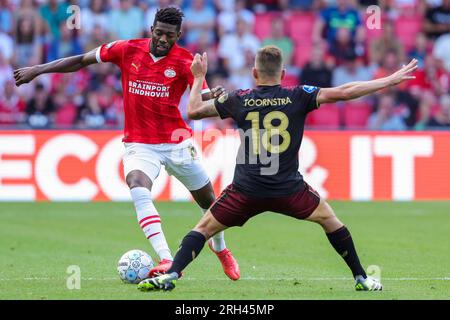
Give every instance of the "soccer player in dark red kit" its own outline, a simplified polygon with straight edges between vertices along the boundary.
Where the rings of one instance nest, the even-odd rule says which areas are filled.
[[[233,118],[240,130],[241,145],[239,149],[233,182],[222,193],[192,231],[187,234],[182,241],[171,268],[164,275],[144,280],[137,286],[141,291],[160,290],[172,290],[184,268],[196,258],[202,249],[206,240],[217,233],[234,226],[242,226],[251,218],[265,211],[271,211],[286,215],[296,219],[314,222],[321,226],[334,249],[344,260],[351,271],[356,282],[355,289],[362,291],[375,291],[382,290],[382,284],[375,279],[367,276],[360,262],[349,230],[336,216],[328,203],[304,181],[299,171],[298,155],[303,136],[305,120],[309,112],[316,110],[321,104],[357,98],[414,78],[411,74],[417,69],[417,60],[413,59],[409,64],[390,76],[370,81],[351,82],[335,88],[319,88],[312,86],[280,87],[285,73],[283,67],[281,50],[273,45],[258,50],[253,71],[257,87],[251,90],[239,90],[221,96],[213,101],[202,102],[200,95],[201,84],[207,72],[207,56],[196,55],[191,68],[195,79],[190,95],[188,116],[194,119],[210,117]]]
[[[136,209],[138,222],[160,259],[159,265],[151,270],[149,276],[163,273],[170,268],[173,259],[162,229],[160,216],[152,201],[151,190],[163,164],[168,173],[173,175],[185,185],[204,212],[211,206],[215,198],[211,183],[196,153],[191,140],[192,131],[183,120],[178,107],[181,98],[187,87],[192,87],[194,80],[190,67],[193,60],[193,55],[176,44],[180,37],[183,13],[176,7],[167,7],[157,11],[151,31],[151,38],[113,41],[85,54],[64,58],[46,64],[14,70],[14,74],[17,86],[30,81],[41,74],[58,72],[62,73],[74,72],[93,63],[112,62],[121,68],[125,118],[124,138],[125,152],[123,159],[125,176]],[[232,281],[240,278],[239,266],[225,244],[223,233],[219,233],[211,239],[210,246],[220,260],[225,273]],[[201,93],[202,99],[208,100],[223,92],[221,87],[209,90],[207,83],[203,80]]]

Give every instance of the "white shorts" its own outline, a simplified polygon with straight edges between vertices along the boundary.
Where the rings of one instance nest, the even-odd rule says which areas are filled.
[[[125,153],[123,157],[123,161],[125,177],[133,170],[139,170],[143,172],[154,182],[161,170],[161,165],[164,165],[168,174],[174,176],[190,191],[194,191],[200,189],[209,183],[209,178],[204,169],[190,138],[178,144],[168,144],[170,143],[159,144],[125,143]]]

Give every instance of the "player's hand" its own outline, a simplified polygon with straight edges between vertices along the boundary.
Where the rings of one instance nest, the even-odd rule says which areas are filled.
[[[212,99],[215,99],[219,97],[223,94],[225,93],[225,88],[224,90],[223,86],[219,85],[219,86],[214,87],[216,88],[211,89]]]
[[[192,73],[195,78],[204,77],[206,76],[207,70],[207,56],[206,52],[202,54],[204,55],[197,54],[195,55],[192,63],[191,68]]]
[[[413,59],[408,65],[402,67],[401,69],[394,73],[389,76],[391,84],[396,85],[404,81],[409,80],[417,78],[416,77],[412,75],[418,67],[418,61],[417,59]]]
[[[38,72],[36,65],[32,67],[27,67],[14,70],[14,77],[16,86],[19,86],[25,83],[32,81],[35,77],[39,75]]]

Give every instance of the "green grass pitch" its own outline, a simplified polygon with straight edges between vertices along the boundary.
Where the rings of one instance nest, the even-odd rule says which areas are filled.
[[[240,263],[242,279],[236,282],[229,281],[223,273],[216,257],[205,247],[198,259],[188,267],[184,278],[179,281],[175,290],[171,292],[140,293],[134,285],[124,284],[119,280],[116,270],[117,259],[126,251],[135,248],[145,250],[155,258],[154,253],[138,226],[132,203],[0,203],[0,299],[222,299],[226,300],[237,299],[450,299],[450,202],[359,203],[349,202],[331,202],[337,214],[350,230],[364,266],[379,265],[384,292],[355,292],[351,275],[342,259],[334,252],[319,226],[271,213],[265,213],[251,220],[244,228],[234,228],[227,231],[226,238],[228,246]],[[200,216],[200,210],[193,203],[171,203],[161,202],[156,204],[163,220],[163,225],[170,247],[175,251],[181,239],[195,224]],[[81,270],[81,290],[69,290],[66,285],[69,265],[78,265]]]

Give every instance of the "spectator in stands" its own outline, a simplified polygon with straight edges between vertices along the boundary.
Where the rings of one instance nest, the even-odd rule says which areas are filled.
[[[442,0],[442,5],[432,8],[428,9],[425,16],[424,30],[429,38],[436,38],[442,35],[450,32],[450,0]]]
[[[28,102],[26,107],[27,121],[28,125],[36,129],[40,129],[49,128],[52,124],[54,120],[55,105],[52,99],[48,94],[42,84],[38,83],[35,86],[35,93],[33,98]]]
[[[78,124],[81,128],[98,129],[104,126],[106,122],[104,111],[100,106],[98,102],[97,93],[93,92],[89,92],[87,95],[86,102],[83,106],[79,111],[78,120],[77,119]]]
[[[37,11],[35,6],[33,0],[22,0],[18,9],[14,13],[14,26],[13,30],[15,39],[16,59],[16,63],[18,67],[21,67],[38,64],[44,62],[42,49],[43,41],[41,36],[43,29],[43,22],[40,15]],[[32,35],[30,34],[30,30],[32,30]]]
[[[450,129],[450,94],[441,95],[437,105],[433,96],[431,96],[431,99],[424,99],[420,107],[420,118],[414,128],[417,130],[434,129]]]
[[[250,88],[254,87],[254,79],[252,75],[252,70],[254,63],[255,52],[250,49],[245,49],[244,53],[243,51],[244,65],[239,69],[235,69],[230,73],[229,82],[232,88],[232,89],[245,88]]]
[[[13,19],[12,12],[8,0],[0,0],[0,32],[8,33],[12,33]]]
[[[362,7],[367,7],[371,5],[378,5],[382,6],[383,4],[384,3],[389,1],[375,0],[358,0],[357,3]]]
[[[111,38],[110,40],[108,33],[104,30],[106,29],[102,29],[100,25],[94,25],[93,29],[89,37],[86,39],[87,41],[84,45],[84,50],[87,52],[96,48],[102,45],[102,44],[110,42]]]
[[[89,38],[92,33],[93,33],[95,28],[98,27],[104,30],[108,30],[108,17],[106,11],[106,4],[107,6],[106,0],[91,0],[89,7],[85,8],[81,11],[81,19],[82,23],[81,27],[81,31],[84,37]]]
[[[13,57],[14,51],[14,43],[13,38],[6,33],[0,31],[0,52],[6,60],[7,62],[11,62]]]
[[[351,55],[353,56],[357,56],[355,48],[355,44],[352,39],[351,34],[348,28],[338,28],[335,41],[331,45],[329,49],[329,53],[333,56],[335,61],[335,65],[339,66],[345,61],[347,56]]]
[[[427,125],[431,118],[431,114],[434,112],[437,98],[430,92],[424,92],[422,96],[418,110],[417,118],[415,123],[412,127],[416,130],[425,130]]]
[[[7,61],[3,55],[2,51],[0,51],[0,89],[1,87],[2,89],[6,82],[14,78],[13,75],[13,70],[10,64],[9,65],[9,61]]]
[[[355,54],[350,51],[344,58],[344,63],[340,66],[334,69],[332,77],[332,85],[333,87],[342,85],[349,82],[356,81],[367,81],[372,79],[372,75],[370,71],[366,66],[359,62]]]
[[[36,86],[36,97],[33,84],[22,86],[11,93],[9,89],[12,72],[11,64],[20,67],[46,62],[48,52],[55,57],[73,54],[73,49],[83,45],[83,51],[89,51],[106,42],[118,39],[127,39],[145,36],[152,24],[157,7],[174,6],[183,6],[186,16],[186,27],[190,21],[205,21],[195,15],[195,6],[204,3],[203,7],[216,7],[218,14],[211,23],[217,25],[218,41],[211,37],[213,27],[187,29],[184,35],[195,40],[186,47],[193,52],[208,52],[211,68],[208,73],[208,82],[212,88],[214,82],[223,83],[227,89],[253,86],[251,75],[254,54],[262,44],[254,34],[255,13],[248,8],[256,8],[256,14],[267,11],[284,9],[280,15],[285,19],[296,9],[314,9],[313,14],[318,15],[318,8],[324,8],[315,27],[313,36],[311,57],[301,70],[299,81],[303,84],[327,87],[351,81],[368,80],[368,74],[375,74],[375,79],[396,70],[405,62],[402,44],[396,36],[392,20],[383,24],[383,34],[379,40],[366,39],[372,63],[368,69],[356,56],[366,58],[361,46],[364,27],[353,3],[360,3],[360,15],[368,5],[377,4],[393,12],[403,12],[404,4],[409,5],[417,0],[389,0],[385,1],[367,0],[269,0],[263,1],[227,0],[46,0],[0,0],[0,122],[20,120],[20,111],[15,119],[13,115],[19,107],[13,107],[18,96],[22,97],[22,105],[33,105],[34,110],[28,120],[33,126],[46,128],[60,124],[61,113],[70,122],[70,113],[61,112],[67,104],[63,101],[74,103],[73,110],[84,109],[82,119],[77,121],[85,127],[96,128],[117,127],[123,123],[122,102],[120,92],[120,71],[114,64],[97,64],[77,74],[56,77],[43,74],[38,81],[44,86]],[[389,89],[383,92],[394,98],[395,113],[407,127],[415,127],[418,112],[428,104],[432,105],[428,118],[420,116],[416,128],[426,129],[434,116],[438,98],[450,92],[450,72],[442,67],[450,64],[450,0],[435,0],[427,13],[426,34],[435,37],[444,34],[439,40],[434,40],[434,56],[428,53],[433,47],[433,41],[428,44],[424,34],[417,33],[415,47],[407,54],[412,58],[418,58],[421,69],[416,72],[416,79],[401,86],[401,90]],[[292,40],[283,37],[283,21],[276,17],[271,36],[263,44],[275,44],[283,49],[287,66],[295,46],[287,44]],[[66,28],[62,27],[69,15],[66,11],[68,4],[79,4],[82,8],[82,21],[81,30],[77,30],[78,37]],[[96,105],[89,107],[81,97],[87,97],[87,91],[96,96]],[[346,61],[335,70],[330,54]],[[330,44],[330,51],[320,44],[319,40]],[[210,121],[207,126],[218,126],[218,122]],[[48,44],[58,43],[57,50]],[[3,101],[2,92],[9,97]],[[13,18],[12,23],[8,22],[12,12]],[[437,122],[445,117],[438,115]],[[438,114],[446,114],[444,108]],[[376,74],[371,68],[378,68]],[[429,5],[434,0],[426,0]]]
[[[443,63],[443,65],[448,72],[450,72],[450,32],[448,33],[443,35],[436,39],[433,49],[433,56],[437,59],[441,60]]]
[[[280,5],[283,10],[311,10],[317,7],[320,1],[310,0],[280,0]]]
[[[410,15],[418,14],[422,15],[425,10],[425,5],[423,4],[424,0],[383,0],[379,2],[382,8],[382,9],[391,19],[395,19],[401,15]]]
[[[256,12],[277,11],[281,9],[280,5],[280,1],[276,0],[248,0],[247,2],[250,7]]]
[[[237,22],[237,26],[236,33],[229,34],[222,37],[219,43],[218,53],[220,58],[224,59],[224,64],[227,70],[232,73],[241,70],[245,67],[247,62],[246,57],[246,52],[249,52],[255,55],[260,46],[260,41],[251,31],[253,27],[244,20],[240,18]]]
[[[269,38],[264,39],[262,44],[263,46],[270,45],[274,45],[281,49],[283,56],[283,63],[287,66],[291,66],[293,61],[294,45],[292,40],[285,35],[284,24],[283,19],[280,17],[273,19],[272,25],[271,34]]]
[[[440,97],[439,105],[439,109],[436,113],[432,115],[426,126],[428,129],[433,128],[446,129],[450,129],[450,96],[449,94],[445,94]]]
[[[213,29],[215,25],[215,21],[216,17],[214,10],[210,7],[205,5],[205,0],[192,0],[192,7],[188,8],[185,12],[185,19],[184,26],[186,30],[185,39],[187,45],[192,44],[198,41],[201,33],[206,33],[207,35],[208,42],[211,43],[214,41],[214,34]]]
[[[123,116],[123,106],[121,97],[116,89],[115,80],[114,78],[110,77],[100,88],[97,95],[98,104],[102,110],[104,110],[106,125],[111,126],[122,126],[124,121]]]
[[[416,70],[415,74],[416,78],[407,83],[403,83],[393,88],[387,88],[379,91],[379,94],[390,94],[394,96],[397,108],[396,109],[403,117],[406,124],[410,127],[414,125],[416,121],[416,115],[420,98],[420,89],[416,95],[411,88],[419,82],[420,80],[419,74],[424,71]],[[388,51],[385,56],[380,67],[374,73],[373,79],[377,79],[397,71],[400,67],[399,57],[395,51]],[[426,82],[425,85],[429,85]]]
[[[14,21],[15,25],[14,29],[17,29],[17,20],[24,18],[28,18],[33,20],[33,28],[36,29],[37,33],[40,34],[42,30],[44,21],[43,22],[41,16],[37,9],[37,5],[35,4],[35,0],[20,0],[19,6],[14,12]]]
[[[430,55],[425,58],[424,68],[415,72],[415,78],[409,82],[407,87],[410,92],[419,99],[425,91],[429,91],[435,94],[439,95],[445,93],[448,89],[448,84],[444,83],[449,81],[448,74],[443,67],[441,62]]]
[[[52,40],[50,45],[48,54],[47,59],[50,61],[69,56],[77,55],[82,53],[83,51],[81,44],[77,35],[76,29],[69,29],[65,23],[60,24],[60,37]]]
[[[132,0],[120,0],[120,7],[111,11],[108,20],[109,25],[112,35],[112,39],[116,40],[117,39],[131,39],[140,38],[144,29],[144,18],[143,14],[139,8],[134,5]]]
[[[314,45],[312,49],[310,61],[305,65],[300,74],[300,83],[304,85],[311,85],[319,87],[331,87],[332,72],[330,66],[326,64],[325,60],[325,48],[323,44],[319,43]]]
[[[16,89],[15,84],[13,80],[8,80],[2,88],[3,89],[0,95],[0,126],[5,124],[9,125],[22,123],[24,120],[25,103],[18,95]]]
[[[350,31],[352,40],[356,42],[361,42],[363,39],[364,30],[359,13],[353,5],[352,0],[336,0],[336,6],[326,8],[321,11],[314,27],[313,40],[317,41],[321,39],[323,34],[325,33],[325,38],[330,46],[335,43],[338,29],[342,28],[346,28]]]
[[[395,99],[393,95],[389,94],[385,94],[380,96],[377,111],[370,116],[368,120],[368,128],[372,130],[406,130],[406,125],[402,117],[395,112]]]
[[[41,62],[41,46],[42,44],[39,38],[39,34],[37,32],[36,20],[32,16],[26,15],[20,15],[16,23],[15,38],[16,43],[15,44],[16,57],[15,61],[18,67],[22,67],[30,65]]]
[[[216,46],[212,45],[209,41],[209,37],[207,33],[202,32],[198,41],[187,48],[192,52],[200,52],[198,53],[206,52],[208,56],[208,72],[207,77],[218,73],[222,74],[226,74],[226,70],[224,70],[223,66],[219,58]]]
[[[414,58],[418,60],[418,65],[419,69],[423,69],[425,64],[425,59],[428,53],[428,40],[425,35],[424,33],[421,33],[417,34],[414,46],[408,53],[408,56],[409,60],[414,59]]]
[[[380,66],[387,52],[394,52],[397,56],[399,61],[405,61],[404,51],[404,47],[403,45],[396,35],[393,22],[388,20],[382,24],[382,28],[383,32],[380,38],[372,40],[370,43],[370,62],[376,66]]]
[[[400,57],[398,56],[396,51],[387,51],[383,59],[380,67],[375,71],[373,79],[376,79],[384,77],[389,75],[397,71],[400,67]],[[403,90],[405,89],[408,84],[404,83],[402,83],[397,86],[398,89]],[[378,92],[384,92],[388,89],[384,89]]]
[[[221,10],[217,17],[218,31],[219,37],[221,37],[228,33],[232,33],[236,32],[237,19],[241,19],[245,21],[250,25],[254,25],[255,17],[252,11],[247,9],[245,0],[236,0],[233,4],[233,2],[229,5],[223,5],[221,0],[220,2],[222,5],[223,10]]]
[[[60,36],[60,25],[65,22],[70,15],[66,12],[69,5],[67,2],[63,2],[56,0],[48,0],[48,2],[40,7],[39,11],[41,16],[45,23],[44,25],[46,29],[50,31],[51,39],[58,39]]]

